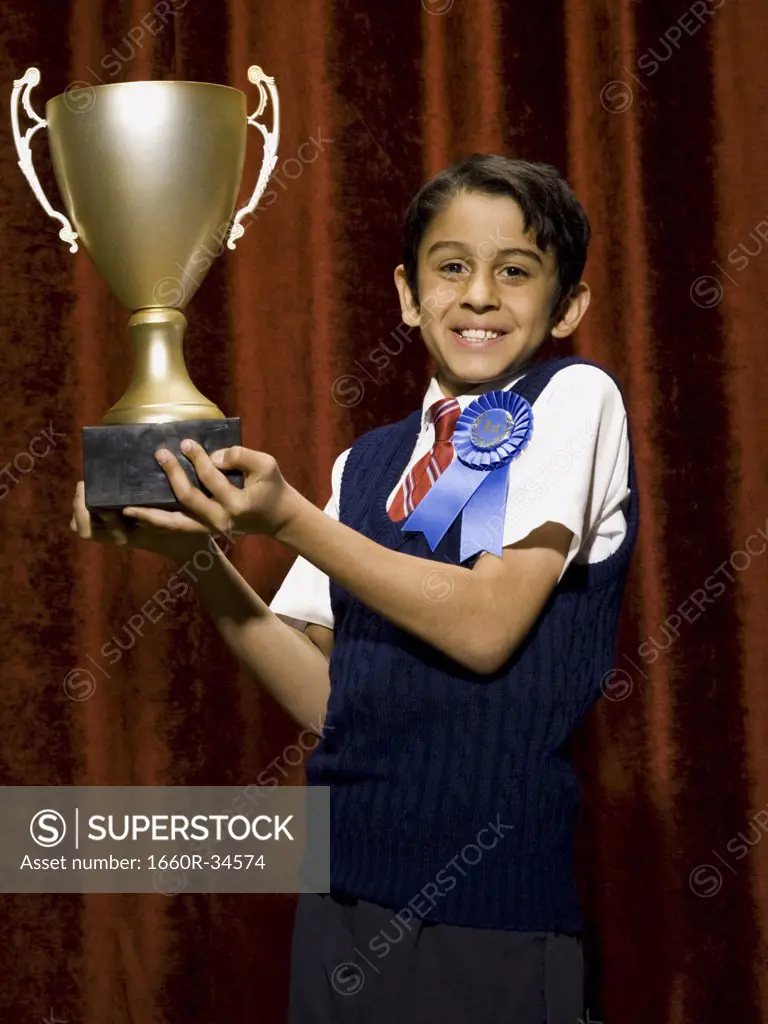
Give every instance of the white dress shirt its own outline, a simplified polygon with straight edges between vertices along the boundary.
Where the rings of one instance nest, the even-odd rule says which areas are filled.
[[[533,406],[533,431],[527,447],[509,463],[507,500],[501,545],[512,545],[549,520],[571,529],[573,537],[560,577],[572,562],[596,562],[605,559],[618,548],[626,533],[625,504],[628,494],[628,448],[626,411],[618,388],[607,374],[593,365],[575,364],[563,368],[549,380]],[[309,622],[333,629],[328,577],[304,557],[297,557],[269,607],[288,623],[302,630]],[[430,406],[445,395],[433,377],[423,400],[420,434],[407,466],[388,499],[388,508],[409,470],[435,443]],[[338,455],[332,470],[332,494],[324,510],[331,518],[339,519],[339,496],[343,470],[350,448]],[[462,395],[457,398],[462,411],[478,396]],[[522,372],[505,386],[505,391],[520,379]]]

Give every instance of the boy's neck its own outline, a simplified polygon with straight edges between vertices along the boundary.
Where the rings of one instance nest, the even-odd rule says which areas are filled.
[[[491,380],[479,383],[462,381],[451,377],[446,378],[444,372],[439,368],[436,374],[436,379],[445,397],[454,398],[464,395],[478,395],[495,390],[501,390],[514,379],[533,365],[542,360],[538,351],[521,364],[509,368],[501,375]]]

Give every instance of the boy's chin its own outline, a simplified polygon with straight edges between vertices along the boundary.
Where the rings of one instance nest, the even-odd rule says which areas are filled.
[[[438,366],[440,375],[447,380],[471,386],[476,386],[496,380],[509,372],[508,368],[510,364],[510,360],[490,359],[486,357],[477,356],[461,360],[444,361]]]

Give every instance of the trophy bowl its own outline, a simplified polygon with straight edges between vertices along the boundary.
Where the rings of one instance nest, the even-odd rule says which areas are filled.
[[[240,418],[229,418],[194,386],[184,362],[183,339],[187,324],[185,310],[226,241],[231,250],[244,232],[243,222],[257,206],[276,164],[279,135],[279,100],[274,81],[255,66],[248,70],[249,81],[259,88],[260,102],[255,114],[248,116],[246,94],[228,86],[196,82],[140,81],[69,91],[47,101],[44,120],[31,109],[30,92],[40,81],[39,71],[32,67],[14,85],[10,111],[20,167],[45,211],[61,223],[60,237],[75,252],[81,244],[119,302],[133,312],[128,325],[134,348],[133,374],[124,394],[104,416],[101,425],[83,427],[83,455],[86,505],[91,509],[119,509],[128,505],[176,509],[181,508],[153,454],[160,446],[172,449],[195,486],[203,486],[178,446],[185,436],[197,440],[209,453],[241,442]],[[54,171],[67,215],[57,212],[45,196],[33,167],[30,140],[43,126],[47,128]],[[258,181],[249,203],[233,215],[243,172],[249,124],[259,129],[264,141],[264,158]],[[258,119],[270,98],[274,120],[270,131]],[[22,137],[19,122],[20,104],[34,124]],[[228,472],[229,479],[242,487],[242,473]]]

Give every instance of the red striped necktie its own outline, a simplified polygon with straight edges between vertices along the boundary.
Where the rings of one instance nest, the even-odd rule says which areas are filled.
[[[435,429],[435,439],[432,449],[421,458],[410,471],[395,495],[389,509],[389,516],[393,521],[398,522],[406,518],[412,512],[444,470],[450,465],[453,457],[452,435],[461,410],[458,401],[453,398],[444,398],[432,404],[430,408]]]

